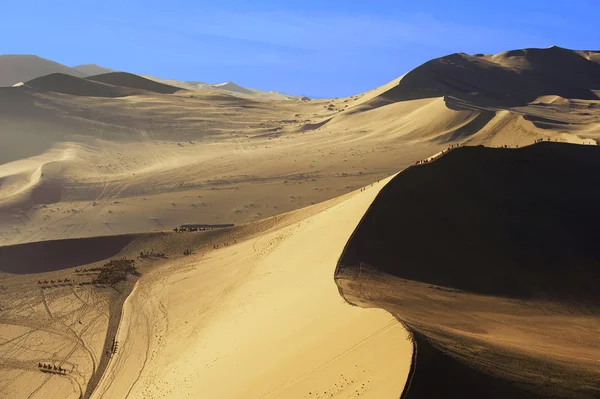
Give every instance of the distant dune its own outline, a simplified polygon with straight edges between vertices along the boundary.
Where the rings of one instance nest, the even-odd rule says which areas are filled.
[[[284,94],[274,91],[270,91],[268,92],[260,90],[247,88],[240,86],[233,82],[229,82],[216,84],[209,84],[198,81],[190,81],[186,82],[170,79],[165,79],[144,75],[139,75],[145,78],[161,83],[193,91],[210,92],[223,93],[237,97],[248,99],[273,100],[310,100],[306,97],[302,97]]]
[[[599,98],[593,91],[600,89],[600,64],[591,61],[589,55],[584,57],[581,53],[557,47],[544,49],[527,49],[510,51],[494,55],[473,56],[462,53],[453,54],[432,60],[416,68],[404,76],[398,85],[383,93],[371,102],[371,106],[378,106],[392,102],[449,95],[458,97],[464,100],[490,105],[510,106],[526,104],[543,95],[559,95],[563,97],[590,100]]]
[[[123,72],[112,72],[104,74],[87,77],[87,80],[104,83],[112,85],[133,88],[161,94],[172,94],[182,89],[150,80],[137,75]]]
[[[76,71],[77,71],[83,75],[83,77],[86,77],[114,72],[114,70],[107,68],[102,67],[95,64],[85,64],[83,65],[79,65],[71,68]]]
[[[224,90],[245,94],[252,94],[254,93],[250,90],[245,88],[238,85],[233,82],[224,82],[226,83],[214,84],[210,86]]]
[[[10,55],[0,55],[0,87],[5,86],[12,86],[20,82],[25,82],[43,76],[51,74],[58,73],[80,77],[85,76],[81,72],[73,69],[61,64],[33,55]]]
[[[144,94],[145,91],[128,87],[121,87],[64,74],[56,73],[34,79],[25,83],[25,87],[32,88],[38,92],[53,92],[73,95],[76,96],[113,97],[120,97],[138,94]]]
[[[415,368],[406,398],[438,397],[449,391],[457,397],[486,397],[490,398],[546,396],[591,398],[600,396],[600,369],[597,364],[600,354],[597,338],[600,325],[598,283],[600,279],[599,214],[596,209],[600,199],[600,147],[550,143],[541,143],[521,149],[458,148],[434,162],[409,168],[398,175],[380,192],[349,241],[339,262],[337,280],[343,294],[351,301],[381,307],[393,313],[416,333],[417,349]]]

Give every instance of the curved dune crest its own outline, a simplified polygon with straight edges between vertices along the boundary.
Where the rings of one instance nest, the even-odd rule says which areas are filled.
[[[378,309],[366,310],[350,306],[341,298],[333,280],[334,269],[339,255],[353,230],[384,182],[362,192],[354,193],[292,214],[293,222],[284,226],[279,225],[252,239],[201,255],[184,259],[143,276],[126,303],[117,338],[121,345],[92,398],[128,397],[137,398],[165,395],[169,397],[245,398],[315,398],[336,397],[399,398],[410,367],[412,345],[405,330],[390,314]]]
[[[137,89],[163,94],[172,94],[183,89],[168,85],[151,80],[134,74],[123,72],[111,72],[103,74],[86,77],[85,80],[103,83],[111,85]]]
[[[429,164],[410,168],[399,174],[385,187],[369,209],[341,256],[336,280],[347,298],[388,310],[404,321],[415,334],[417,345],[416,366],[406,398],[440,397],[452,391],[455,397],[516,398],[543,397],[593,398],[600,393],[598,332],[600,327],[598,283],[600,276],[600,251],[597,244],[599,186],[600,152],[599,147],[545,142],[520,149],[459,148]]]
[[[78,96],[104,97],[113,98],[146,93],[144,91],[126,87],[121,87],[105,83],[85,79],[61,73],[53,73],[55,74],[46,75],[29,81],[24,84],[27,87],[39,92],[53,92]]]

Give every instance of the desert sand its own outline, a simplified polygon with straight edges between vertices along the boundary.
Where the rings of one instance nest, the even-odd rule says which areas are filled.
[[[459,396],[494,397],[561,397],[594,398],[600,394],[599,298],[597,287],[600,271],[595,232],[600,221],[594,209],[600,196],[597,173],[600,169],[600,149],[596,146],[584,146],[544,142],[520,149],[458,148],[429,164],[416,166],[401,173],[384,188],[361,222],[341,258],[337,280],[346,298],[352,302],[384,308],[397,316],[417,335],[417,353],[407,398],[437,397],[451,390]],[[437,384],[429,382],[436,375]]]
[[[346,98],[312,100],[244,92],[232,83],[221,86],[142,77],[120,71],[93,76],[37,58],[0,58],[0,70],[15,72],[22,61],[32,65],[34,75],[13,75],[0,91],[0,332],[0,395],[11,397],[290,397],[393,397],[417,395],[434,386],[463,389],[451,384],[464,378],[482,381],[481,389],[519,397],[548,386],[562,396],[579,392],[573,384],[584,384],[586,392],[593,392],[595,349],[590,342],[597,334],[597,299],[592,295],[584,313],[543,288],[544,298],[532,300],[499,292],[460,291],[439,281],[414,280],[361,258],[369,267],[346,267],[334,277],[337,262],[361,217],[385,209],[377,219],[392,222],[379,244],[427,227],[410,248],[423,249],[410,260],[418,264],[440,250],[453,232],[429,238],[428,230],[443,231],[451,219],[445,214],[431,219],[432,210],[448,206],[447,214],[481,205],[479,183],[502,175],[494,168],[481,169],[487,158],[465,170],[449,168],[443,184],[433,176],[420,176],[413,187],[395,183],[422,170],[439,171],[449,161],[478,146],[501,147],[508,153],[542,140],[559,146],[556,154],[572,153],[566,143],[596,145],[600,135],[600,66],[597,52],[556,48],[526,49],[491,55],[454,54],[432,60],[381,87]],[[138,271],[117,284],[92,283],[107,262],[125,257],[134,260]],[[429,161],[402,172],[383,190],[397,190],[413,226],[373,200],[391,176],[423,159]],[[173,233],[173,228],[186,223],[235,224],[233,228],[187,233]],[[553,383],[527,385],[527,375],[540,376],[539,362],[549,365]],[[445,202],[469,173],[475,173],[462,191],[476,190],[464,201]],[[485,275],[456,274],[474,286],[485,285]],[[419,187],[449,189],[436,195],[419,197]],[[65,373],[39,371],[41,363],[63,368]],[[514,377],[514,359],[528,367]],[[502,391],[516,381],[527,389]],[[497,240],[490,237],[486,245],[492,254]],[[573,243],[572,256],[582,256],[582,249]],[[120,349],[108,357],[114,338]],[[543,345],[534,340],[542,334],[550,338]],[[555,159],[548,170],[564,165]],[[525,244],[509,240],[511,249]],[[567,338],[576,333],[583,344]],[[395,317],[412,329],[410,335]],[[587,361],[576,358],[588,351]],[[149,251],[160,256],[140,257]]]
[[[188,257],[144,275],[125,304],[124,317],[117,336],[121,347],[92,398],[131,397],[196,397],[225,398],[244,397],[267,398],[310,398],[341,397],[396,398],[401,394],[410,364],[412,345],[404,328],[390,315],[379,309],[366,310],[348,306],[339,295],[332,277],[339,254],[362,215],[385,182],[380,182],[362,192],[355,192],[344,197],[296,212],[254,238],[206,253]]]
[[[122,302],[122,297],[99,300],[98,296],[112,293],[110,289],[68,284],[40,289],[35,282],[75,276],[80,283],[82,277],[73,270],[92,267],[91,259],[106,257],[107,253],[89,254],[90,258],[75,260],[86,267],[70,264],[71,268],[39,274],[9,275],[2,303],[10,311],[3,314],[4,335],[16,336],[1,347],[21,362],[21,372],[0,386],[0,392],[18,397],[54,394],[71,397],[90,392],[87,385],[98,366],[103,348],[115,337],[120,349],[108,362],[108,366],[92,397],[237,397],[353,397],[394,398],[400,396],[410,367],[412,344],[407,331],[388,313],[379,309],[368,310],[349,306],[339,294],[333,278],[337,260],[347,240],[386,179],[365,188],[311,207],[231,229],[210,232],[157,234],[106,240],[94,246],[114,251],[111,259],[134,255],[142,249],[171,250],[169,258],[158,264],[139,262],[143,273],[125,303],[119,328],[109,326],[109,304]],[[23,350],[31,344],[28,337],[39,333],[32,324],[40,316],[36,311],[57,322],[47,327],[49,344],[69,347],[68,342],[83,353],[77,357],[69,353],[55,353],[49,357],[74,370],[69,376],[52,376],[31,384],[29,375],[38,375],[36,350]],[[9,264],[21,259],[38,272],[63,263],[73,245],[89,247],[98,238],[51,241],[27,258],[22,252],[33,252],[28,246],[44,243],[25,244],[3,250],[0,259]],[[29,310],[17,307],[24,297],[24,286],[29,294],[29,303],[42,302]],[[198,253],[181,257],[181,248],[194,247]],[[71,304],[75,293],[82,297],[77,307]],[[77,385],[70,384],[77,374]],[[51,258],[41,255],[45,251]]]

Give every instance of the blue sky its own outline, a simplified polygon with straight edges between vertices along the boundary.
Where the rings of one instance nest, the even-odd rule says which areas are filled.
[[[362,1],[340,0],[269,1],[265,0],[242,1],[224,0],[211,2],[186,0],[157,1],[95,0],[90,1],[2,0],[0,4],[0,54],[34,54],[71,66],[86,63],[95,63],[109,68],[179,80],[196,80],[213,83],[231,80],[244,86],[315,97],[341,97],[365,91],[390,81],[429,59],[456,52],[477,53],[493,53],[516,48],[558,46],[581,49],[600,49],[600,31],[595,23],[600,15],[600,1],[596,0],[518,0],[489,1],[481,0]]]

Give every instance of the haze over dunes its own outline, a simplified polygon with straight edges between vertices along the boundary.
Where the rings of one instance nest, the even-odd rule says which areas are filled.
[[[162,83],[188,90],[210,92],[219,92],[243,98],[269,100],[309,100],[308,97],[304,97],[289,95],[273,91],[268,91],[268,92],[255,89],[251,89],[243,87],[233,82],[210,84],[198,81],[186,82],[170,79],[163,79],[146,75],[142,75],[143,77]]]
[[[343,294],[351,301],[384,308],[395,315],[417,334],[417,348],[423,343],[424,355],[421,359],[419,348],[407,398],[435,397],[452,390],[457,396],[500,397],[527,397],[542,396],[591,398],[600,395],[600,350],[597,339],[600,329],[598,282],[600,278],[600,253],[597,246],[599,217],[596,209],[600,194],[598,176],[600,169],[600,150],[596,147],[542,143],[521,149],[458,148],[431,164],[411,168],[398,175],[382,190],[350,239],[340,260],[337,278]]]
[[[123,398],[173,397],[246,398],[422,398],[454,394],[458,397],[594,397],[600,395],[598,363],[600,253],[597,248],[600,153],[600,66],[597,52],[553,48],[510,51],[494,55],[451,54],[426,63],[380,87],[352,97],[314,100],[225,83],[186,82],[113,71],[92,64],[70,68],[31,56],[0,59],[12,87],[0,87],[0,374],[0,397]],[[177,228],[182,225],[200,226],[205,232]]]

